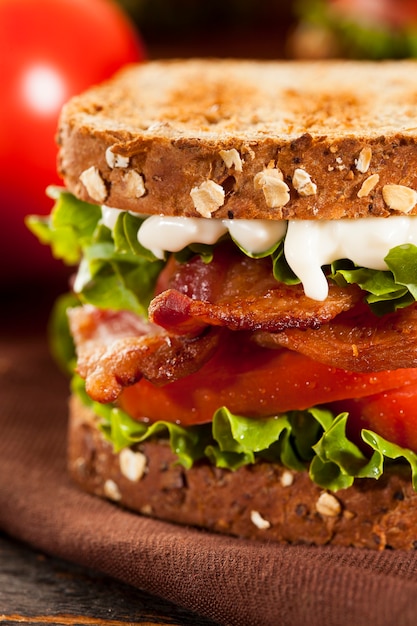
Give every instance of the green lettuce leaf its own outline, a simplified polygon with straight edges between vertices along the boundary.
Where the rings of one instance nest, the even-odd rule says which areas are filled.
[[[121,212],[112,231],[101,223],[101,208],[81,201],[64,190],[54,189],[56,202],[50,217],[42,218],[30,216],[27,220],[28,226],[43,243],[51,246],[53,254],[68,264],[79,265],[75,289],[82,302],[119,310],[128,309],[142,316],[147,316],[147,308],[154,291],[157,278],[166,261],[161,261],[139,243],[137,234],[144,218],[127,212]],[[417,298],[417,247],[410,244],[394,247],[385,259],[388,269],[383,271],[358,267],[346,259],[338,260],[330,266],[323,268],[329,279],[341,285],[356,284],[365,292],[365,299],[376,314],[381,315],[412,304]],[[284,254],[284,241],[280,240],[263,254],[254,255],[240,246],[241,252],[253,258],[270,257],[275,278],[279,281],[291,285],[301,282],[289,267]],[[215,246],[200,244],[192,244],[174,255],[179,262],[186,262],[193,254],[198,254],[206,264],[212,260]]]
[[[414,300],[417,300],[417,247],[412,244],[404,244],[391,249],[385,259],[385,261],[390,269],[396,284],[399,285],[403,285],[408,291]]]
[[[265,258],[266,257],[275,255],[277,250],[282,248],[283,240],[279,240],[272,246],[268,249],[262,252],[257,253],[253,253],[245,249],[238,241],[233,238],[231,238],[234,243],[245,255],[255,259]]]
[[[115,310],[130,310],[141,316],[146,317],[149,303],[153,296],[156,280],[163,266],[162,262],[155,260],[149,260],[149,252],[142,256],[136,251],[121,242],[120,230],[117,231],[117,242],[113,238],[113,233],[106,227],[98,223],[89,244],[84,248],[84,256],[74,286],[75,292],[79,295],[81,302],[92,304],[100,308],[109,308]],[[126,216],[122,216],[121,222],[127,223]],[[131,230],[129,236],[132,237]]]
[[[384,259],[390,269],[385,271],[356,267],[348,261],[340,261],[333,263],[329,277],[342,286],[348,284],[356,284],[367,293],[365,300],[377,315],[381,315],[398,310],[413,303],[417,294],[417,278],[415,265],[417,248],[411,245],[394,247]],[[410,269],[410,274],[406,279],[403,272],[405,267]]]
[[[59,296],[56,300],[49,316],[47,333],[50,352],[56,363],[65,374],[72,376],[76,365],[76,356],[75,345],[69,327],[67,312],[69,308],[79,306],[79,301],[77,297],[71,293],[67,293]]]
[[[74,284],[74,291],[80,302],[92,304],[100,308],[110,308],[116,310],[130,310],[141,316],[146,317],[149,303],[153,296],[156,282],[164,263],[140,245],[137,239],[137,232],[143,220],[126,212],[121,213],[113,231],[101,223],[102,212],[100,207],[79,200],[67,191],[55,189],[54,194],[56,201],[50,216],[46,218],[31,216],[27,219],[27,224],[31,231],[44,243],[51,246],[53,254],[69,265],[79,265]]]
[[[100,428],[104,436],[114,447],[115,451],[155,437],[167,439],[180,464],[187,468],[204,458],[216,466],[234,471],[244,466],[256,463],[263,459],[272,462],[280,461],[284,466],[296,471],[309,471],[310,479],[323,488],[335,491],[349,487],[356,480],[363,478],[377,479],[382,476],[385,464],[399,459],[408,463],[411,470],[413,487],[417,492],[417,454],[387,441],[372,431],[362,430],[362,438],[369,448],[369,456],[365,455],[346,435],[347,412],[334,416],[330,410],[317,407],[303,411],[292,411],[282,415],[256,419],[235,415],[225,407],[218,409],[214,415],[212,423],[185,428],[167,421],[159,421],[150,425],[132,419],[118,407],[100,404],[91,400],[85,392],[83,380],[76,376],[73,380],[73,389],[101,420]]]
[[[372,452],[370,456],[365,456],[358,447],[346,438],[346,426],[348,419],[348,413],[343,413],[335,417],[329,428],[323,431],[322,438],[312,447],[317,454],[312,460],[310,467],[310,475],[313,481],[322,486],[332,490],[349,487],[353,484],[355,478],[372,478],[377,479],[382,476],[386,459],[391,460],[404,459],[409,463],[411,470],[413,487],[417,492],[417,454],[410,450],[401,447],[386,440],[374,432],[364,429],[361,434],[363,440],[369,447]]]
[[[119,214],[113,233],[114,243],[114,248],[116,253],[125,253],[139,257],[151,262],[158,261],[154,254],[146,248],[141,245],[138,240],[138,232],[145,218],[134,216],[126,211]]]
[[[365,300],[376,315],[381,315],[398,310],[415,302],[417,298],[417,246],[410,244],[393,247],[384,260],[389,269],[384,271],[358,267],[348,260],[340,260],[333,263],[329,269],[328,277],[341,286],[348,284],[356,284],[366,293]]]
[[[294,273],[289,266],[285,258],[284,251],[284,241],[281,241],[277,247],[274,251],[272,255],[273,268],[273,272],[274,276],[277,281],[282,282],[289,285],[297,284],[301,283],[299,279]]]
[[[165,437],[180,462],[186,467],[205,457],[215,465],[233,470],[261,459],[281,461],[285,466],[298,471],[308,469],[313,481],[325,488],[335,490],[347,487],[357,478],[380,478],[385,463],[401,461],[410,464],[414,487],[417,491],[417,454],[392,444],[370,431],[362,431],[362,437],[369,449],[367,457],[346,435],[347,414],[334,415],[328,411],[318,407],[260,419],[254,419],[232,414],[225,406],[216,411],[212,424],[185,428],[164,420],[151,425],[135,421],[117,407],[94,402],[86,395],[83,382],[74,377],[75,390],[100,418],[103,434],[117,450],[153,437]],[[79,265],[72,295],[63,297],[57,302],[50,326],[51,346],[57,360],[67,371],[73,371],[74,349],[65,318],[66,308],[88,302],[102,308],[133,311],[145,317],[157,278],[164,264],[138,243],[137,234],[143,219],[126,212],[120,214],[112,231],[102,224],[100,207],[79,201],[66,191],[58,190],[56,194],[56,202],[50,218],[27,218],[28,226],[43,242],[51,246],[54,254],[70,265]],[[329,278],[341,284],[356,283],[367,293],[368,304],[379,313],[397,309],[414,302],[417,296],[417,247],[409,244],[392,248],[385,260],[389,269],[383,272],[354,266],[350,261],[340,260],[327,269]],[[276,279],[293,285],[299,281],[287,265],[282,241],[269,250]],[[177,258],[184,260],[192,254],[200,254],[204,262],[211,262],[214,246],[193,245],[178,253]]]
[[[101,217],[101,207],[76,199],[71,193],[62,190],[57,196],[55,204],[50,216],[46,217],[28,216],[26,220],[27,227],[39,238],[40,242],[51,247],[53,255],[68,265],[75,265],[80,262],[84,248],[90,242],[98,222]]]
[[[85,391],[84,381],[79,376],[74,376],[72,383],[72,391],[78,395],[84,404],[93,410],[94,414],[101,418],[100,429],[106,439],[112,443],[114,449],[117,453],[124,448],[155,437],[164,438],[169,441],[172,451],[178,458],[178,462],[188,469],[198,460],[204,456],[204,449],[210,436],[207,432],[207,427],[191,427],[185,428],[167,421],[159,421],[150,425],[134,420],[126,413],[119,408],[110,404],[102,404],[92,400]]]
[[[194,243],[196,244],[191,244],[182,250],[178,252],[174,253],[175,259],[180,263],[185,263],[195,255],[199,255],[204,263],[209,263],[212,261],[214,252],[214,246],[206,244],[202,244]]]

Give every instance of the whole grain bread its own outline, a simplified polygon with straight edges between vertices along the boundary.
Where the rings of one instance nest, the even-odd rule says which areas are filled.
[[[417,493],[413,491],[409,473],[404,466],[398,465],[385,472],[380,480],[362,479],[349,488],[333,493],[324,490],[311,482],[307,472],[293,472],[276,463],[261,462],[232,471],[213,467],[207,463],[198,463],[188,470],[178,464],[167,442],[153,440],[116,454],[97,428],[97,419],[90,409],[83,406],[77,397],[72,396],[70,406],[69,445],[69,466],[72,477],[84,490],[107,499],[138,513],[181,524],[244,538],[294,544],[337,545],[376,549],[392,548],[401,549],[415,549],[417,545]]]
[[[223,218],[306,219],[332,219],[399,214],[417,214],[417,62],[412,60],[375,62],[335,61],[305,62],[190,59],[186,60],[153,61],[127,67],[106,83],[72,99],[64,108],[59,123],[59,170],[67,188],[81,199],[139,213]]]

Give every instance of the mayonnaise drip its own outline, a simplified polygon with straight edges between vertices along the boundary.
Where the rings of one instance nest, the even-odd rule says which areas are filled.
[[[123,210],[110,207],[106,206],[107,205],[102,205],[101,210],[102,208],[102,214],[101,223],[106,226],[111,230],[113,230],[115,226],[117,219],[120,214],[124,212]]]
[[[389,218],[363,218],[356,220],[304,221],[300,220],[289,221],[284,246],[285,257],[292,270],[302,282],[306,295],[315,300],[324,300],[328,294],[328,284],[321,267],[340,259],[349,259],[356,264],[370,269],[383,270],[389,269],[383,260],[391,248],[408,243],[417,244],[417,218],[404,216],[393,216]]]
[[[293,220],[289,221],[263,220],[225,220],[160,216],[151,216],[144,221],[138,232],[138,241],[158,258],[164,258],[164,252],[176,252],[193,243],[215,244],[227,231],[239,246],[250,254],[257,255],[269,250],[285,236],[284,253],[289,266],[300,280],[308,297],[321,301],[328,296],[328,283],[321,267],[340,259],[349,259],[359,266],[379,270],[386,270],[387,266],[384,260],[390,249],[396,246],[409,243],[417,244],[417,218],[410,216],[393,216],[389,218],[363,218],[356,220]],[[109,228],[113,227],[119,211],[108,207],[103,207],[103,221]]]

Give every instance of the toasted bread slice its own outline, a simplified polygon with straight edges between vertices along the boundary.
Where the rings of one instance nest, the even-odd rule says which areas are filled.
[[[417,496],[412,487],[408,470],[402,465],[388,467],[380,480],[362,479],[350,487],[333,494],[312,483],[307,472],[292,472],[278,462],[272,463],[261,462],[232,471],[214,467],[202,461],[187,470],[178,463],[167,441],[155,438],[116,454],[97,427],[98,419],[90,409],[82,405],[78,397],[72,396],[70,404],[68,463],[71,476],[83,489],[95,495],[104,497],[135,512],[180,524],[190,525],[214,532],[270,542],[322,545],[329,544],[381,550],[387,547],[412,551],[416,548]]]
[[[59,170],[68,189],[82,199],[140,213],[221,218],[306,219],[332,219],[399,214],[417,214],[417,122],[417,61],[355,62],[351,61],[289,62],[190,59],[150,62],[125,68],[108,82],[72,99],[64,108],[59,125]]]

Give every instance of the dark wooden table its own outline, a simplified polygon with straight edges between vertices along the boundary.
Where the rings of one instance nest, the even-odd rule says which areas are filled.
[[[153,626],[161,625],[196,626],[217,626],[214,622],[193,614],[162,599],[147,594],[99,573],[43,554],[0,533],[0,624],[14,625],[21,624],[35,624],[39,626],[55,624],[118,626],[127,624]]]

